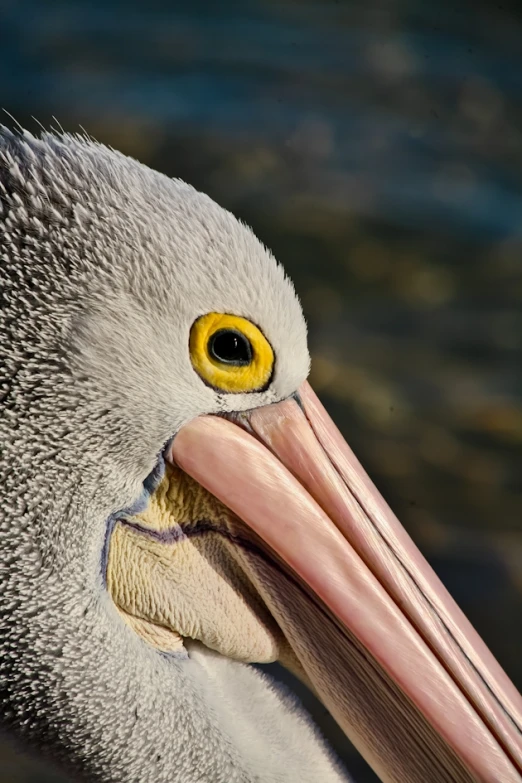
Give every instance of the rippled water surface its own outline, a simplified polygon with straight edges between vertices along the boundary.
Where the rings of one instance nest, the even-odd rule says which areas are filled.
[[[0,104],[32,131],[41,123],[87,132],[167,173],[187,179],[248,222],[285,265],[295,281],[309,322],[313,361],[313,383],[383,493],[513,679],[522,688],[522,308],[522,17],[515,3],[451,2],[444,0],[331,1],[156,2],[0,0]],[[15,755],[3,744],[0,783],[32,783],[57,779]],[[327,721],[323,725],[361,782],[374,780]],[[325,721],[322,710],[312,705],[318,720]]]

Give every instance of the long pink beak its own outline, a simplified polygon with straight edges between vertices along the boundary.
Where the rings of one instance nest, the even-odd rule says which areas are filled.
[[[255,410],[241,417],[243,427],[213,415],[197,418],[182,428],[172,446],[172,460],[242,518],[281,566],[293,575],[293,596],[279,612],[303,669],[324,704],[383,781],[426,783],[444,781],[486,781],[490,783],[520,783],[522,776],[522,698],[377,491],[308,384],[304,382],[296,398]],[[301,608],[307,604],[313,607],[311,615]]]

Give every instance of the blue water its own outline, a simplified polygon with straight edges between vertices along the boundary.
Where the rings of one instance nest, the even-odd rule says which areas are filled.
[[[520,171],[486,149],[476,150],[457,116],[458,92],[467,81],[483,82],[492,93],[516,108],[522,87],[521,21],[500,10],[464,4],[416,2],[372,4],[352,2],[292,3],[247,2],[197,3],[49,2],[8,2],[2,16],[0,59],[3,105],[13,113],[30,111],[47,124],[50,112],[58,117],[83,119],[108,113],[176,126],[179,131],[283,141],[309,115],[326,119],[336,147],[323,173],[338,178],[363,172],[375,194],[371,212],[405,226],[419,226],[427,219],[476,238],[521,234]],[[442,162],[468,166],[475,184],[452,182],[451,193],[435,194],[432,184]],[[432,96],[420,110],[412,102],[410,112],[400,92],[414,88]],[[381,153],[371,145],[376,129],[387,142]]]

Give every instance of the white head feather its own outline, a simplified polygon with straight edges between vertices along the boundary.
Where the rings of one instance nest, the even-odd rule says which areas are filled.
[[[120,620],[101,582],[100,561],[108,516],[137,499],[163,445],[185,421],[202,413],[248,409],[289,396],[308,374],[305,322],[292,285],[269,252],[246,227],[204,195],[179,180],[171,180],[118,153],[80,137],[15,135],[4,129],[0,132],[0,445],[0,723],[91,780],[151,783],[167,781],[340,781],[325,749],[291,702],[272,691],[262,676],[240,665],[195,656],[182,664],[147,648]],[[262,328],[277,357],[272,382],[265,392],[223,395],[206,386],[192,368],[188,352],[189,330],[196,317],[212,310],[245,316]],[[276,725],[270,719],[275,701],[279,711]]]

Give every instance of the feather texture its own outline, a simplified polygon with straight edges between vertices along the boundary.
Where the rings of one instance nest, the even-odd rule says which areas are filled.
[[[87,780],[126,783],[251,783],[334,782],[346,779],[298,706],[258,672],[194,645],[186,657],[158,653],[124,622],[105,589],[100,560],[109,517],[136,502],[165,442],[189,419],[204,412],[243,410],[285,397],[306,377],[309,362],[304,321],[292,286],[280,266],[246,226],[185,183],[162,176],[116,152],[81,137],[20,134],[1,129],[0,140],[0,725]],[[260,393],[223,395],[206,386],[193,371],[188,354],[189,327],[199,315],[213,310],[248,317],[261,327],[275,350],[275,372],[269,389]]]

